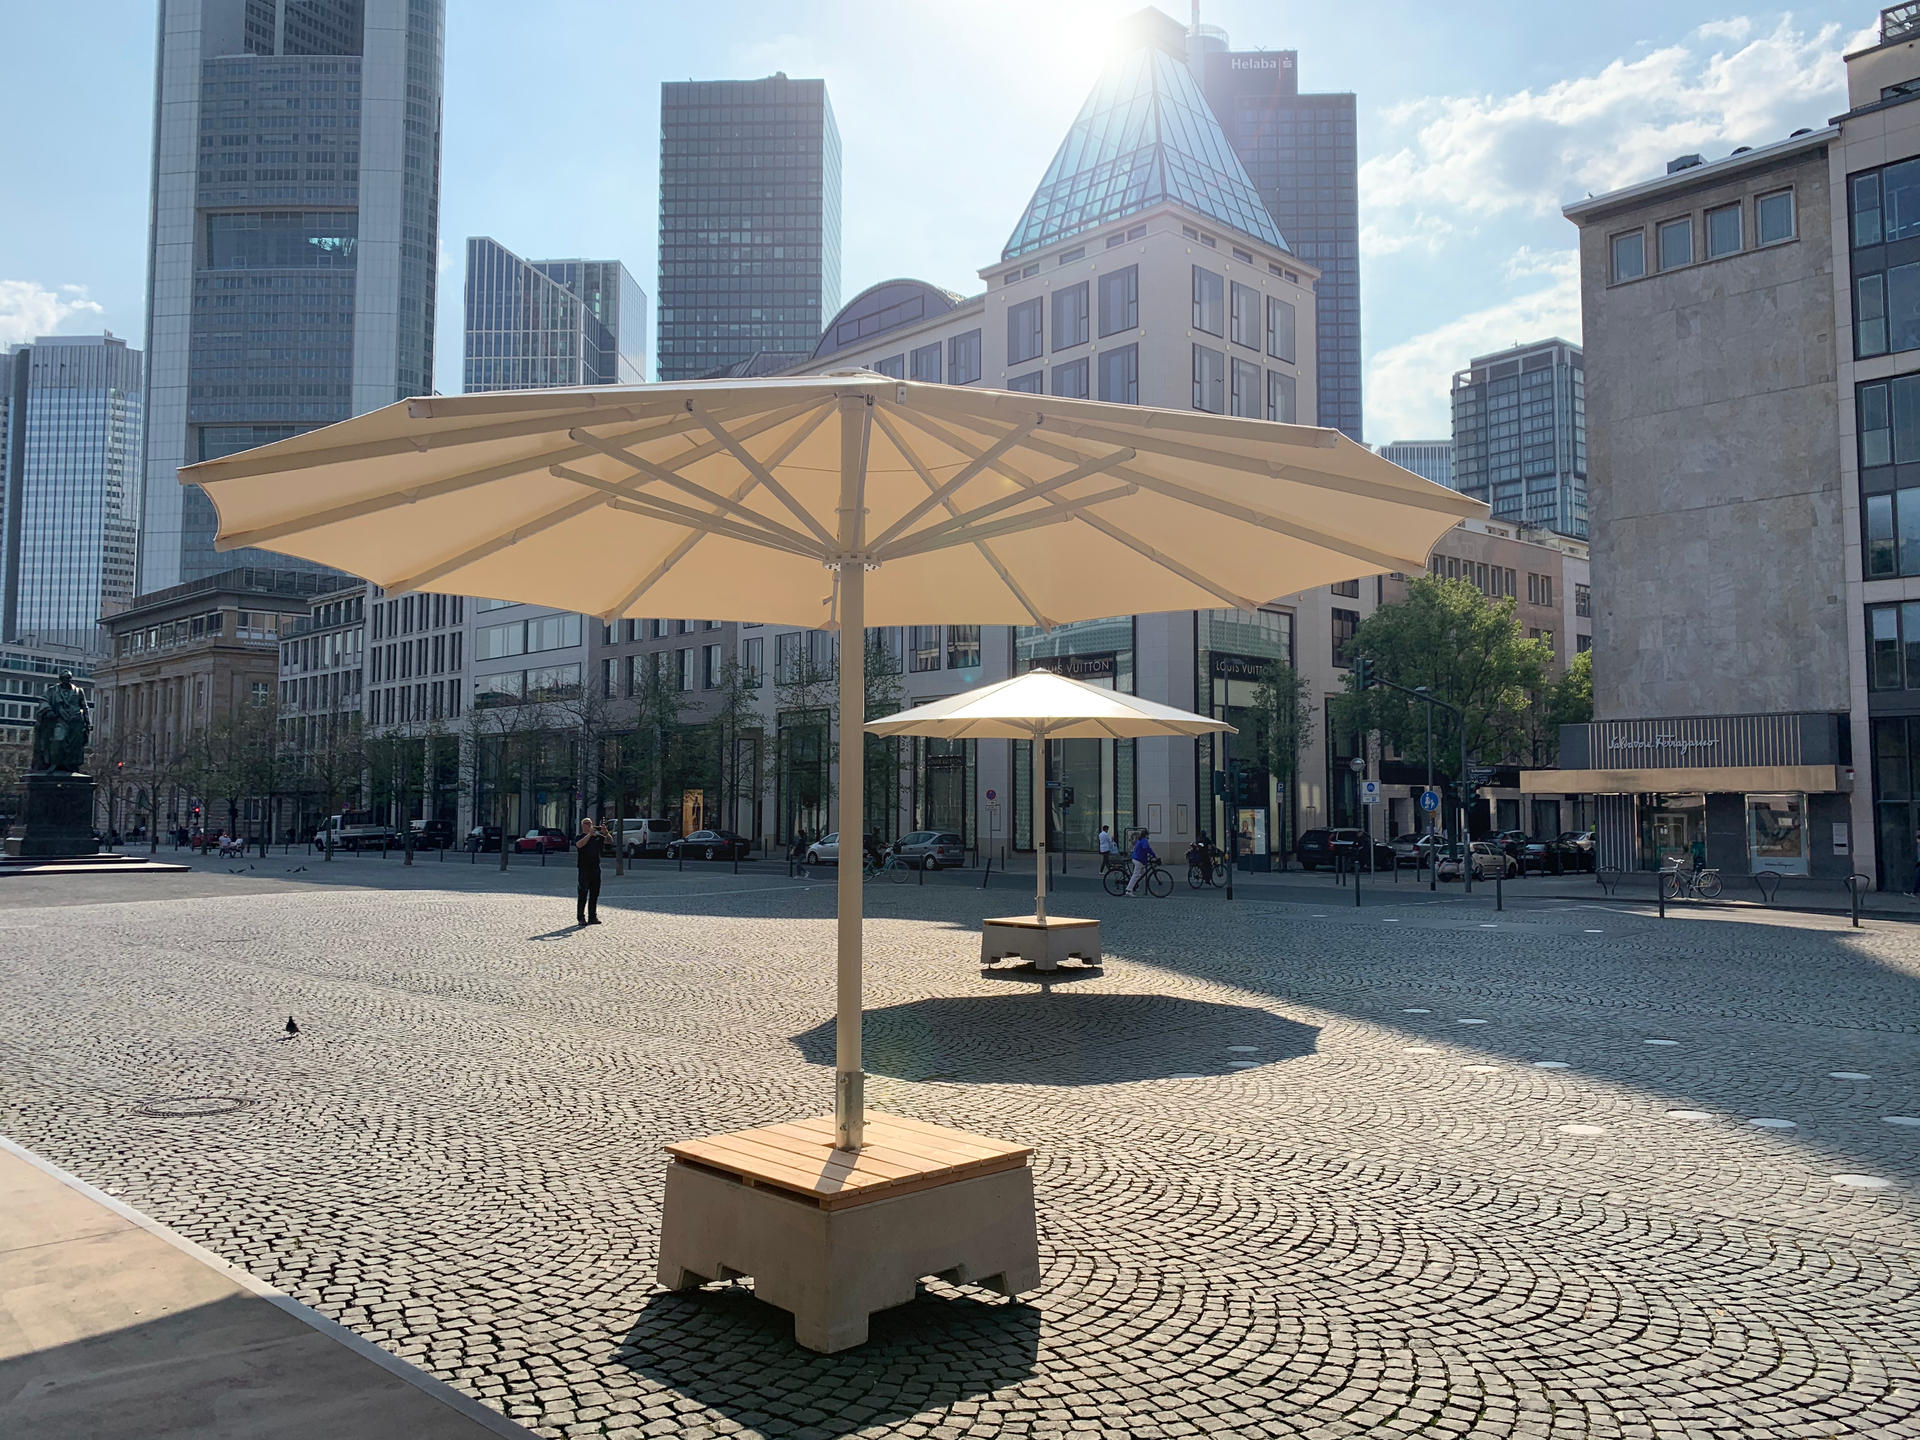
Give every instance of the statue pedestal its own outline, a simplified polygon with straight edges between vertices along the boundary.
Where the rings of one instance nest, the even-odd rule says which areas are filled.
[[[95,781],[82,773],[33,773],[23,777],[24,809],[5,841],[5,854],[21,858],[90,856],[99,852],[93,825]]]

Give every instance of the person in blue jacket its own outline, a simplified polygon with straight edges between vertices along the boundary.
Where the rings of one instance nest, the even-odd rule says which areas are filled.
[[[1147,832],[1143,829],[1133,845],[1131,853],[1132,865],[1132,872],[1125,894],[1131,897],[1146,874],[1149,865],[1159,860],[1149,843]]]

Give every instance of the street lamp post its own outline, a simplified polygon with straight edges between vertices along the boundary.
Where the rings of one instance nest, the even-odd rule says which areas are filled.
[[[1433,708],[1430,702],[1426,707],[1426,791],[1431,794],[1433,788]],[[1431,840],[1433,831],[1429,830],[1428,858],[1430,875],[1429,886],[1431,892],[1437,891],[1437,859],[1433,854]],[[1415,687],[1414,693],[1432,701],[1430,687]]]

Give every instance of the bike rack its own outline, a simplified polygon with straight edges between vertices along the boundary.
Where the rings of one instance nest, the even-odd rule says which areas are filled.
[[[1755,872],[1752,877],[1761,895],[1763,905],[1772,906],[1782,879],[1780,873],[1765,870]]]
[[[1596,880],[1605,895],[1611,897],[1617,889],[1623,878],[1623,872],[1617,870],[1595,870]]]

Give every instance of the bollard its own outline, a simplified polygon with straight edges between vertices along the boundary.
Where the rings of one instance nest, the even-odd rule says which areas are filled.
[[[740,854],[738,846],[733,846],[733,873],[737,876],[739,873]]]
[[[985,858],[985,865],[983,871],[983,875],[981,889],[986,890],[991,871],[992,859],[990,851]]]
[[[1496,912],[1503,912],[1504,907],[1503,900],[1503,883],[1506,866],[1504,862],[1496,872]]]
[[[1658,911],[1659,917],[1664,919],[1666,915],[1666,884],[1664,872],[1656,872],[1656,886],[1658,898]]]
[[[541,867],[546,869],[547,859],[547,844],[543,835],[540,846]]]
[[[926,870],[927,868],[924,859],[918,866],[918,884],[923,887],[925,883]],[[1063,875],[1064,873],[1064,863],[1063,865]]]
[[[1355,907],[1360,908],[1361,900],[1360,870],[1358,863],[1358,857],[1356,855],[1352,876]]]
[[[677,871],[684,872],[685,846],[683,842],[676,849],[677,867]]]
[[[470,865],[477,865],[477,859],[480,847],[479,842],[475,842],[470,850]]]

